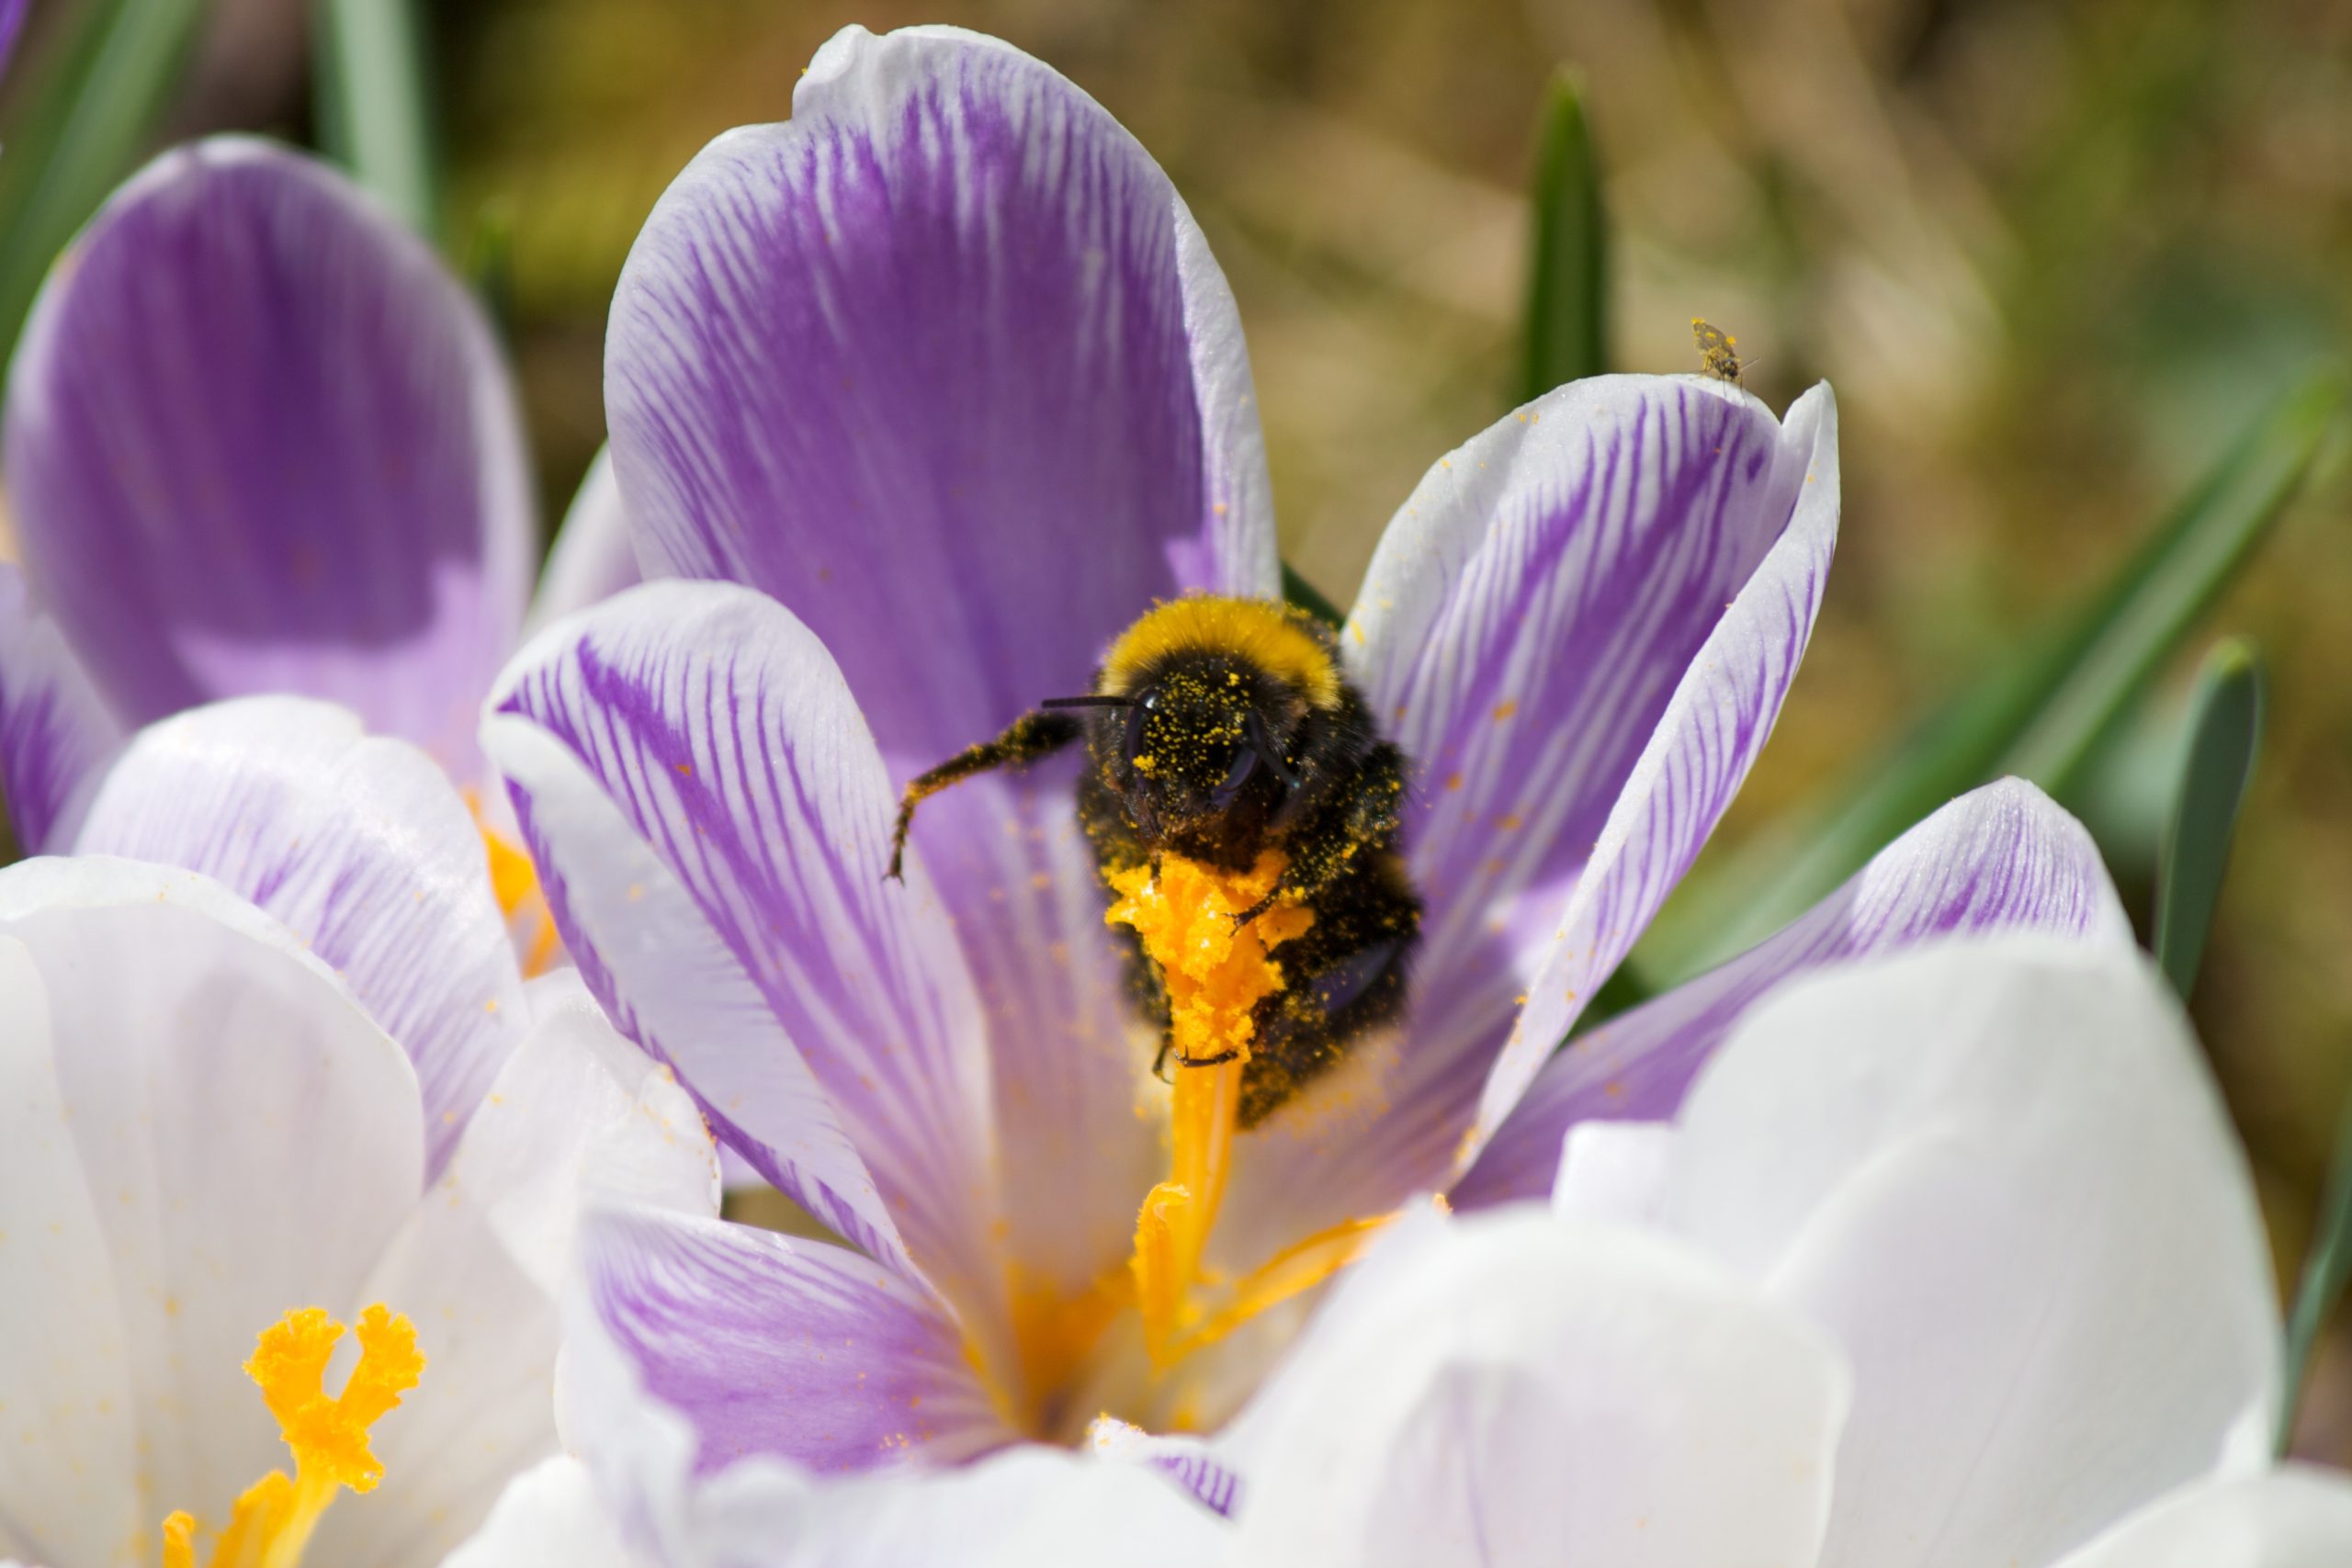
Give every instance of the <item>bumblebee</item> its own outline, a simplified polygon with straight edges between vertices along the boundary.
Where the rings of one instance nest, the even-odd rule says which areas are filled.
[[[1284,985],[1256,1003],[1238,1112],[1240,1126],[1252,1127],[1341,1056],[1352,1040],[1401,1014],[1421,909],[1399,852],[1406,760],[1380,733],[1363,696],[1342,675],[1332,634],[1306,614],[1276,603],[1199,594],[1158,604],[1114,641],[1086,695],[1047,699],[1001,733],[915,777],[904,789],[888,874],[896,877],[917,807],[927,797],[980,772],[1036,762],[1083,739],[1088,757],[1076,800],[1107,896],[1113,875],[1175,855],[1238,874],[1278,851],[1283,867],[1268,893],[1232,919],[1246,925],[1283,900],[1311,909],[1312,924],[1279,951]],[[1160,1030],[1159,1071],[1170,1055],[1167,978],[1131,931],[1125,932],[1126,973],[1137,1006]],[[1183,1058],[1179,1068],[1231,1058]]]

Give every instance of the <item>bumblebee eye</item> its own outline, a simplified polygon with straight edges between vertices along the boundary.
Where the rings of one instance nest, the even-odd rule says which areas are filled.
[[[1260,759],[1257,750],[1247,745],[1235,749],[1232,761],[1223,779],[1211,793],[1211,804],[1214,808],[1221,811],[1228,807],[1252,775]]]
[[[1146,719],[1153,703],[1148,697],[1144,702],[1130,707],[1123,740],[1123,757],[1125,763],[1132,766],[1140,755],[1144,741]]]

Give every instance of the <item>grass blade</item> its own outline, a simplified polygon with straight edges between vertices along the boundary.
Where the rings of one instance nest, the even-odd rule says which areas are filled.
[[[1645,974],[1674,979],[1753,944],[1826,894],[1898,834],[1950,798],[1991,779],[2016,773],[2063,795],[2163,662],[2235,575],[2291,499],[2346,403],[2342,375],[2333,371],[2313,375],[2261,417],[2095,596],[2053,633],[2030,647],[1826,799],[1830,805],[1783,822],[1669,907],[1641,952]]]
[[[175,82],[188,42],[204,10],[202,0],[111,0],[94,8],[57,73],[43,85],[23,121],[7,131],[6,157],[0,157],[0,359],[11,349],[51,263],[109,192],[132,168]]]
[[[2297,1286],[2286,1332],[2283,1396],[2274,1439],[2274,1450],[2282,1456],[2289,1449],[2312,1354],[2319,1336],[2343,1297],[2347,1280],[2352,1279],[2352,1100],[2348,1100],[2339,1122],[2311,1243]]]
[[[1565,68],[1552,78],[1542,112],[1532,205],[1532,237],[1518,402],[1529,401],[1564,382],[1602,373],[1607,367],[1607,293],[1606,222],[1596,157],[1580,83]]]
[[[2261,739],[2266,682],[2260,657],[2250,642],[2233,638],[2216,647],[2205,661],[2190,707],[2183,761],[2174,807],[2160,851],[2155,908],[2154,951],[2160,966],[2184,1001],[2193,990],[2219,899],[2233,833]]]
[[[421,233],[432,239],[438,236],[440,186],[419,19],[409,0],[317,0],[313,32],[321,147]]]

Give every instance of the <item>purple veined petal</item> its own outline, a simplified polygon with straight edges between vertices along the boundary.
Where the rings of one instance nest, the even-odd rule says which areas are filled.
[[[2265,1468],[2280,1395],[2282,1340],[2268,1245],[2244,1153],[2177,998],[2144,954],[2113,945],[2018,931],[1978,941],[1938,943],[1797,978],[1743,1017],[1683,1103],[1659,1225],[1714,1255],[1826,1333],[1853,1369],[1855,1398],[1837,1460],[1837,1490],[1820,1568],[1924,1568],[1928,1563],[2047,1563],[2177,1486]]]
[[[1526,1002],[1486,1078],[1471,1135],[1454,1153],[1455,1171],[1465,1168],[1597,988],[1627,953],[1699,852],[1765,744],[1808,642],[1835,549],[1839,498],[1835,404],[1825,383],[1792,404],[1781,432],[1780,456],[1793,460],[1793,506],[1784,529],[1696,652],[1600,829],[1598,841],[1534,965]]]
[[[708,1218],[635,1209],[600,1211],[583,1219],[579,1235],[586,1308],[637,1371],[645,1393],[683,1415],[697,1435],[695,1473],[704,1475],[743,1459],[764,1455],[824,1471],[864,1469],[917,1458],[943,1463],[973,1457],[1013,1440],[967,1356],[963,1333],[931,1295],[880,1264],[842,1249]]]
[[[1784,424],[1736,388],[1700,378],[1607,377],[1567,385],[1497,424],[1434,468],[1388,527],[1341,643],[1370,703],[1413,763],[1406,851],[1426,908],[1407,1028],[1395,1041],[1373,1041],[1258,1135],[1227,1212],[1257,1215],[1261,1235],[1234,1236],[1250,1253],[1449,1184],[1485,1130],[1516,1094],[1581,1003],[1631,944],[1697,852],[1764,741],[1804,648],[1834,547],[1838,496],[1834,410],[1826,386],[1800,399]]]
[[[1582,1037],[1547,1061],[1452,1195],[1460,1209],[1540,1196],[1552,1190],[1564,1134],[1587,1120],[1650,1120],[1672,1117],[1695,1077],[1744,1011],[1773,988],[1811,969],[1940,939],[2028,928],[2108,944],[2130,944],[2129,922],[2090,837],[2075,819],[2030,783],[2007,779],[1963,795],[1916,826],[1804,916],[1755,948]]]
[[[673,1064],[728,1142],[839,1233],[944,1289],[985,1344],[1002,1328],[1002,1283],[990,1249],[997,1204],[984,1026],[953,931],[916,864],[903,887],[884,879],[894,803],[881,760],[835,667],[808,629],[772,599],[736,585],[670,581],[644,585],[543,633],[500,678],[483,744],[506,777],[568,945],[622,1031]]]
[[[1104,1413],[1088,1426],[1087,1449],[1105,1460],[1148,1466],[1170,1477],[1216,1515],[1230,1517],[1241,1504],[1246,1482],[1238,1470],[1220,1457],[1208,1440],[1183,1435],[1157,1435]]]
[[[0,803],[5,803],[15,835],[28,854],[69,843],[107,761],[123,744],[124,729],[51,614],[35,603],[17,568],[0,561]]]
[[[608,447],[598,450],[565,516],[543,570],[527,617],[526,637],[569,615],[599,603],[644,580],[639,568]]]
[[[1264,595],[1279,592],[1269,493],[1245,354],[1230,291],[1172,186],[1135,140],[1070,82],[1007,44],[952,28],[912,28],[878,38],[852,27],[822,48],[796,88],[790,122],[734,130],[707,147],[663,196],[638,240],[616,291],[607,343],[606,398],[615,461],[647,569],[748,582],[782,599],[832,651],[894,768],[922,768],[995,731],[1045,697],[1082,691],[1106,642],[1159,596],[1199,587]]]
[[[76,840],[76,852],[116,854],[201,872],[227,885],[282,921],[343,976],[359,1001],[414,1062],[425,1115],[429,1176],[437,1174],[527,1023],[522,975],[491,884],[481,831],[445,773],[409,742],[366,736],[355,716],[334,705],[298,697],[254,697],[207,705],[150,727],[134,738],[100,788]]]
[[[1180,197],[1136,141],[1066,79],[1005,44],[954,29],[917,28],[876,38],[853,28],[828,43],[797,87],[792,121],[722,136],[673,185],[641,235],[616,296],[605,376],[615,463],[647,568],[746,581],[784,600],[837,659],[899,781],[989,735],[1044,698],[1084,690],[1104,645],[1155,598],[1198,587],[1269,596],[1279,592],[1270,497],[1246,353],[1229,289]],[[1130,1021],[1084,842],[1069,812],[1068,763],[967,784],[924,807],[916,833],[991,1019],[1012,1249],[1048,1280],[1080,1291],[1122,1257],[1158,1154],[1138,1121]]]
[[[9,1239],[0,1249],[0,1292],[12,1334],[1,1367],[51,1366],[88,1375],[68,1402],[105,1397],[110,1348],[127,1377],[130,1443],[77,1456],[119,1465],[118,1483],[139,1492],[130,1526],[144,1539],[169,1508],[190,1505],[220,1517],[239,1493],[286,1456],[274,1422],[242,1370],[258,1330],[300,1304],[347,1302],[422,1192],[423,1140],[414,1076],[406,1059],[323,964],[282,927],[221,886],[194,873],[104,856],[35,858],[0,872],[0,950],[30,959],[43,1005],[0,1011],[0,1054],[14,1089],[47,1078],[61,1119],[45,1135],[71,1149],[108,1264],[108,1292],[56,1303],[73,1312],[45,1315],[27,1298],[93,1283],[85,1273],[29,1280],[7,1271],[35,1266],[60,1238],[35,1243],[50,1225],[78,1219],[68,1187],[45,1185],[43,1137],[0,1142],[0,1207]],[[54,1518],[95,1477],[32,1499],[1,1483],[0,1539],[71,1540],[85,1521]],[[36,1562],[117,1561],[128,1531],[90,1558],[32,1550]],[[95,1427],[78,1420],[42,1434],[42,1447]],[[23,1334],[43,1320],[59,1339],[40,1344]]]
[[[424,244],[326,165],[257,139],[215,138],[164,154],[118,191],[49,277],[13,361],[6,412],[6,466],[27,569],[119,712],[136,724],[217,697],[280,691],[341,701],[373,730],[416,741],[462,777],[473,775],[473,713],[518,628],[534,528],[520,427],[510,383],[481,312]]]

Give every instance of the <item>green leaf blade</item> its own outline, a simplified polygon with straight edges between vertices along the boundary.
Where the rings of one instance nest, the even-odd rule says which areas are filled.
[[[433,130],[420,20],[410,0],[317,0],[313,29],[320,140],[322,148],[422,235],[438,237],[441,181]]]
[[[50,265],[110,192],[133,168],[176,80],[181,62],[205,9],[202,0],[113,0],[94,9],[56,73],[46,83],[22,123],[9,128],[6,157],[0,157],[0,359],[11,351]]]
[[[1565,68],[1552,79],[1542,112],[1532,203],[1532,247],[1518,402],[1527,402],[1566,382],[1602,373],[1608,368],[1606,220],[1599,166],[1580,82]]]
[[[2266,682],[2261,660],[2250,642],[2233,638],[2220,645],[2206,658],[2191,704],[2181,772],[2172,815],[2160,850],[2154,929],[2154,952],[2160,966],[2184,1001],[2191,995],[2217,908],[2231,845],[2262,736]]]
[[[2299,1280],[2286,1329],[2282,1402],[2274,1436],[2274,1451],[2282,1457],[2288,1452],[2312,1354],[2321,1334],[2352,1280],[2352,1100],[2347,1100],[2339,1121],[2312,1240]]]

